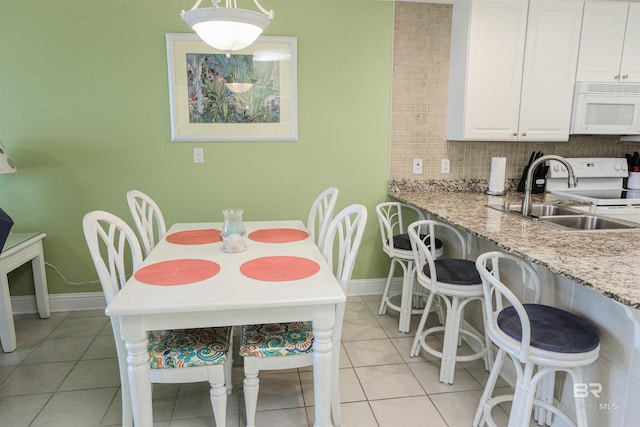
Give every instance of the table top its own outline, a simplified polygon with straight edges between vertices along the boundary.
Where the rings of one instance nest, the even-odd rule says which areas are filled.
[[[245,222],[247,250],[239,253],[223,253],[219,235],[223,223],[181,223],[172,226],[107,308],[107,314],[121,316],[225,310],[242,310],[343,303],[347,298],[316,245],[308,235],[302,221],[269,221]],[[259,275],[269,271],[270,275],[263,280],[254,278],[257,270]],[[190,283],[174,284],[181,281]],[[295,268],[287,268],[295,263]]]
[[[16,233],[10,232],[4,245],[1,252],[1,256],[4,256],[12,252],[12,249],[16,248],[20,244],[27,242],[32,239],[39,240],[43,239],[47,235],[41,232],[36,232]]]

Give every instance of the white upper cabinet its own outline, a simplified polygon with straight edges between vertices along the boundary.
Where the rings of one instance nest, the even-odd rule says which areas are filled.
[[[577,81],[610,82],[640,82],[640,3],[614,1],[585,3],[577,76]]]
[[[640,3],[629,3],[629,9],[624,46],[623,50],[620,70],[621,82],[640,82]]]
[[[464,0],[455,2],[453,8],[447,135],[448,140],[503,141],[509,140],[568,141],[571,112],[571,107],[577,60],[583,2],[575,0]]]

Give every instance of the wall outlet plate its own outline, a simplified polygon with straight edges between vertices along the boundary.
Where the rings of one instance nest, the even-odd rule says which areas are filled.
[[[423,159],[413,159],[413,174],[422,174],[423,172]]]

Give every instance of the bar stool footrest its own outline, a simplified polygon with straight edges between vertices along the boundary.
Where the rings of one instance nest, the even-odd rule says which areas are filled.
[[[455,362],[466,362],[475,360],[484,357],[487,351],[484,347],[484,337],[460,327],[459,333],[471,338],[481,345],[482,349],[470,355],[455,355]],[[419,338],[421,347],[430,354],[441,359],[443,358],[443,353],[430,346],[426,341],[429,335],[439,332],[445,332],[445,326],[435,326],[424,331]]]
[[[491,413],[494,407],[502,403],[511,401],[512,402],[514,398],[514,394],[503,394],[494,396],[484,403],[483,407],[482,418],[479,425],[474,427],[488,426],[491,427],[499,427],[492,418]],[[559,417],[562,419],[563,425],[567,425],[575,427],[577,423],[575,419],[554,405],[539,399],[535,399],[533,402],[533,410],[537,407],[541,407]],[[538,425],[553,425],[551,424],[543,423]]]

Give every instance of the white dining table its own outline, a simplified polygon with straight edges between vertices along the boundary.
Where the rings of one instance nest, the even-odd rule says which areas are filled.
[[[346,296],[319,250],[309,236],[301,220],[245,222],[247,250],[239,253],[224,253],[218,236],[223,223],[181,223],[173,225],[108,306],[107,315],[120,317],[122,338],[126,342],[129,386],[131,393],[135,426],[153,426],[149,356],[147,349],[147,331],[173,329],[309,320],[313,322],[314,344],[313,368],[314,374],[315,426],[331,426],[331,401],[332,357],[339,357],[339,348],[333,348],[331,339],[335,322],[336,306],[346,302]],[[259,262],[277,259],[279,263],[301,261],[306,267],[289,272],[272,267],[260,268]],[[158,267],[165,268],[175,266],[169,274],[142,274]],[[197,264],[184,268],[179,265],[183,260]],[[201,264],[206,268],[198,269],[197,263]],[[244,269],[252,265],[259,268]]]

